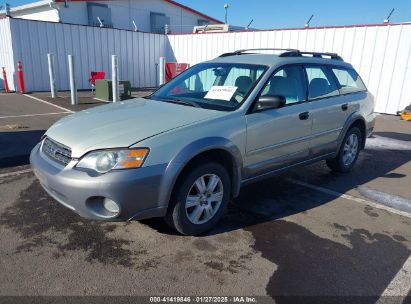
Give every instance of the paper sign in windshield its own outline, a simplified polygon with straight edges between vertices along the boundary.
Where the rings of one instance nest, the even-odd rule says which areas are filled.
[[[206,99],[216,99],[221,100],[230,101],[236,91],[238,87],[234,86],[213,86],[204,97]]]

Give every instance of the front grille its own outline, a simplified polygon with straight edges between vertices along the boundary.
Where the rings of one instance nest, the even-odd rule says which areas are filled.
[[[46,137],[43,142],[42,146],[42,150],[45,155],[52,160],[64,166],[66,166],[71,160],[71,149],[62,145],[62,144],[56,142],[47,137]]]

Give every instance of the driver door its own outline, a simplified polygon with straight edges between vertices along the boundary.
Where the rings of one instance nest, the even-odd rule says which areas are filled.
[[[311,103],[307,102],[307,91],[306,78],[302,66],[296,65],[289,65],[279,69],[273,74],[261,93],[261,96],[284,96],[286,101],[285,106],[277,109],[273,109],[257,112],[252,112],[246,116],[247,130],[247,137],[245,167],[245,178],[250,178],[306,160],[309,156],[309,149],[312,126]]]

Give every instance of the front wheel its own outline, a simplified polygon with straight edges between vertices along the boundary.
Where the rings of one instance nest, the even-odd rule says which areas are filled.
[[[351,171],[357,161],[360,150],[362,139],[361,131],[357,127],[353,127],[347,132],[345,136],[339,151],[336,157],[332,159],[328,159],[326,162],[328,167],[333,171],[345,173]]]
[[[226,169],[221,164],[213,162],[208,162],[196,166],[186,173],[177,185],[172,197],[168,211],[165,219],[168,224],[182,234],[187,235],[196,235],[204,232],[210,229],[215,225],[225,212],[229,201],[231,189],[231,184],[229,175]]]

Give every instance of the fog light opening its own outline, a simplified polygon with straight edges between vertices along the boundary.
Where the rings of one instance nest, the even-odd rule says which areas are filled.
[[[115,214],[118,214],[120,210],[120,208],[118,204],[112,200],[108,198],[105,198],[103,204],[104,208],[108,211]]]

